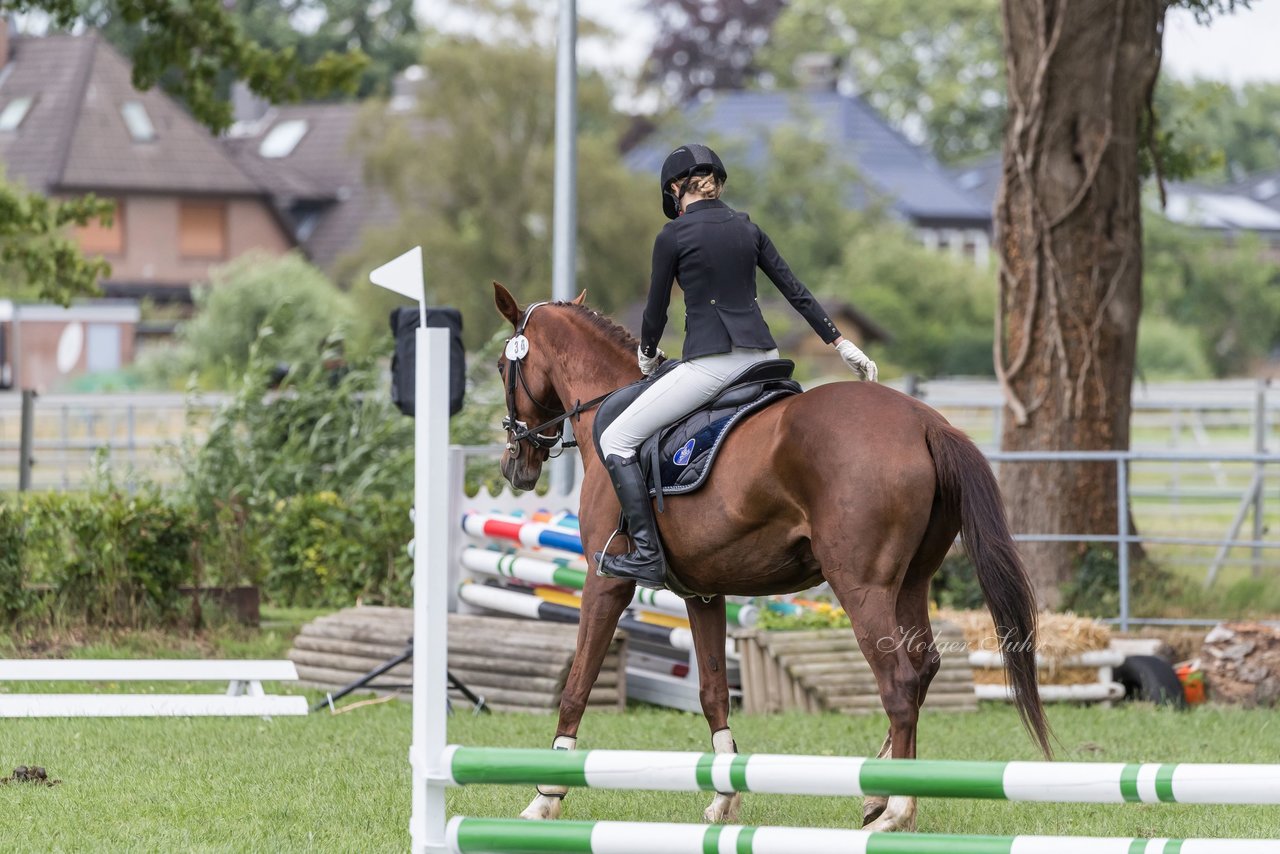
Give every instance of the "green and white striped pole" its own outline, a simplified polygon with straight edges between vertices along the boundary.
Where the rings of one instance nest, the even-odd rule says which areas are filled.
[[[1154,839],[1032,836],[1007,837],[875,832],[791,827],[757,827],[626,822],[532,822],[516,819],[479,819],[456,817],[449,822],[447,836],[452,854],[693,854],[822,854],[829,851],[844,854],[1079,854],[1082,850],[1095,854],[1277,854],[1280,842],[1261,840]]]
[[[1071,762],[1000,762],[875,759],[794,755],[598,750],[566,751],[461,747],[452,746],[445,749],[443,765],[453,784],[539,784],[626,790],[753,792],[772,794],[832,796],[896,795],[1077,803],[1168,802],[1210,804],[1280,804],[1280,765],[1075,763]]]

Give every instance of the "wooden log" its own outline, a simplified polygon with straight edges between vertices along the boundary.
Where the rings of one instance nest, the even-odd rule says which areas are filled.
[[[299,635],[392,646],[398,645],[401,649],[407,644],[410,634],[392,631],[385,627],[371,624],[361,625],[351,625],[316,621],[303,626]]]
[[[464,684],[478,693],[486,693],[492,690],[500,689],[542,694],[546,695],[549,701],[556,701],[564,684],[554,679],[538,677],[513,675],[479,671],[456,670],[451,667],[450,672]]]
[[[456,654],[450,649],[448,664],[451,669],[482,671],[497,674],[526,674],[532,677],[550,678],[563,682],[569,670],[571,659],[564,657],[552,659],[518,661],[513,658],[490,657],[467,654]]]
[[[361,656],[371,658],[377,658],[384,661],[397,656],[404,651],[404,646],[399,646],[367,643],[315,636],[299,635],[294,640],[293,648],[321,652]]]
[[[331,670],[352,673],[351,682],[383,664],[384,660],[297,649],[289,650],[287,657],[296,664],[325,668]],[[387,671],[391,679],[399,681],[408,681],[412,679],[413,669],[411,662],[405,662]]]

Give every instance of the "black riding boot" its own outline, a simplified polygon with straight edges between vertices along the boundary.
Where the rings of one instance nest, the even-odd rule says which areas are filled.
[[[611,454],[603,460],[609,472],[627,522],[634,550],[630,554],[614,555],[596,554],[599,575],[635,581],[642,586],[654,589],[665,588],[666,567],[648,488],[635,455],[626,459]]]

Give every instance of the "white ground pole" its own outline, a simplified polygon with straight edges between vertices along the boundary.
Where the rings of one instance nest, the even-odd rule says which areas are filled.
[[[413,853],[448,852],[445,818],[445,790],[450,776],[442,761],[446,742],[447,686],[447,610],[450,520],[449,505],[449,383],[450,331],[421,325],[416,331],[415,375],[414,534],[414,633],[412,739],[409,754],[413,790],[410,826]],[[371,282],[419,302],[421,324],[426,318],[421,247],[416,247],[369,273]]]

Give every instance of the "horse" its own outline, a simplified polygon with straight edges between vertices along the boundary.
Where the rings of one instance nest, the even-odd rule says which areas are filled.
[[[742,421],[725,439],[712,474],[696,493],[667,496],[658,520],[669,571],[698,596],[685,600],[698,664],[700,701],[716,752],[737,752],[728,728],[729,696],[724,659],[726,635],[725,595],[759,596],[803,591],[826,581],[850,619],[861,650],[872,668],[889,727],[879,757],[915,758],[919,710],[940,663],[928,616],[928,583],[960,533],[997,629],[1009,683],[1024,726],[1046,756],[1051,756],[1049,727],[1040,701],[1035,660],[1036,599],[1012,538],[997,483],[985,457],[969,438],[921,401],[880,384],[848,381],[825,384],[775,402]],[[633,336],[584,304],[585,290],[573,301],[538,303],[523,310],[505,287],[495,282],[495,305],[516,331],[498,365],[506,391],[508,443],[501,459],[501,473],[516,489],[531,490],[570,419],[583,459],[579,526],[585,556],[623,550],[625,537],[612,537],[621,511],[607,472],[592,446],[593,407],[611,391],[641,379]],[[582,595],[576,653],[561,697],[555,745],[575,746],[582,715],[621,614],[632,601],[635,583],[589,574]],[[866,797],[862,825],[876,831],[915,829],[916,803],[910,796]],[[522,818],[558,819],[565,788],[541,786]],[[703,814],[708,822],[736,821],[741,794],[719,793]]]

